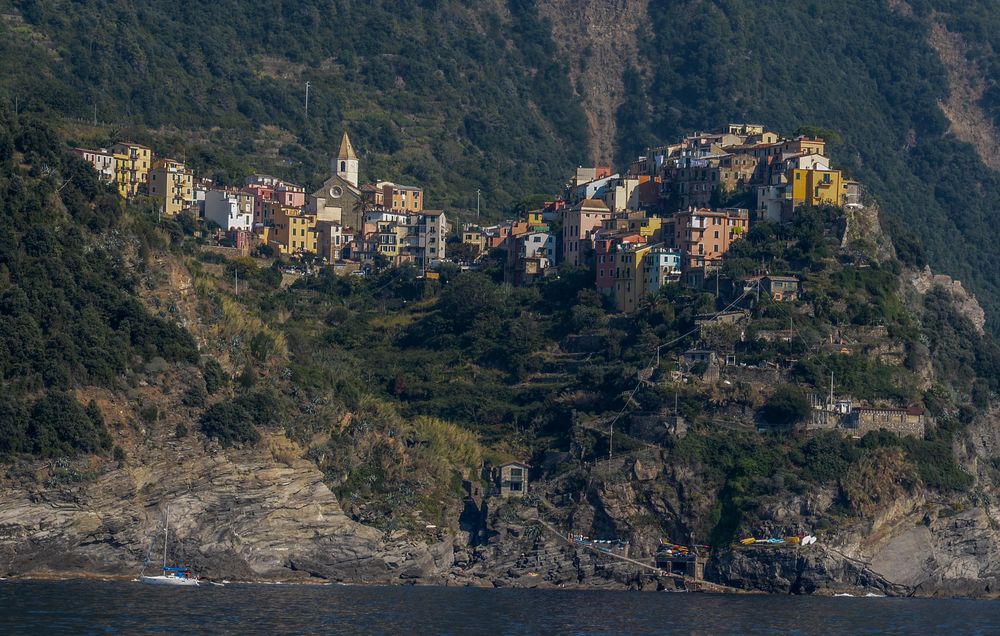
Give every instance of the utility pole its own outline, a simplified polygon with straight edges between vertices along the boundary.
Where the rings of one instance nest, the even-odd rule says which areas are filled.
[[[311,83],[308,80],[305,84],[305,116],[307,119],[308,115],[309,95],[309,91]]]
[[[97,105],[95,100],[94,105],[93,125],[96,127],[97,125]]]
[[[235,286],[235,290],[234,295],[238,295],[238,267],[236,267],[235,269],[234,267]]]
[[[613,445],[614,423],[613,419],[610,426],[609,443],[609,468],[611,462],[613,458]]]
[[[480,217],[480,198],[481,190],[477,188],[477,221]]]

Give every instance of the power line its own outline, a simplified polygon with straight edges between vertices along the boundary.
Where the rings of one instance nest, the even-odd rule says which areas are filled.
[[[638,374],[639,378],[636,385],[627,397],[623,406],[609,423],[609,463],[613,457],[613,443],[614,425],[626,411],[643,383],[642,371],[651,371],[659,366],[660,350],[665,347],[675,344],[700,330],[700,325],[667,342],[657,346],[648,363]],[[729,310],[749,294],[750,290],[746,290],[723,309],[712,314],[713,319]],[[757,285],[761,284],[758,279]]]

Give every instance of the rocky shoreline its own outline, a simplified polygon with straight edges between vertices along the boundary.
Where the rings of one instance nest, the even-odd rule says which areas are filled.
[[[37,480],[24,483],[5,483],[0,490],[0,577],[11,579],[134,579],[162,522],[164,506],[170,505],[172,559],[190,566],[199,575],[214,580],[300,584],[421,585],[579,589],[689,590],[791,594],[882,594],[892,596],[953,596],[993,599],[1000,590],[1000,531],[987,508],[932,513],[933,505],[925,500],[899,500],[871,523],[831,535],[810,548],[725,548],[712,555],[706,566],[706,582],[678,581],[588,550],[576,549],[542,523],[535,506],[521,504],[478,521],[484,526],[473,532],[438,529],[434,536],[387,534],[348,518],[314,464],[301,458],[278,461],[258,448],[218,450],[191,440],[147,452],[139,461],[107,471],[92,480],[56,485]],[[593,500],[601,509],[613,512],[618,498],[635,498],[636,492],[597,485],[607,500]]]

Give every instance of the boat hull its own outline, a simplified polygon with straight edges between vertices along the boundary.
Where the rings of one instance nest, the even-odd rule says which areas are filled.
[[[140,582],[147,585],[166,586],[199,586],[198,579],[188,578],[184,578],[168,576],[141,576]]]

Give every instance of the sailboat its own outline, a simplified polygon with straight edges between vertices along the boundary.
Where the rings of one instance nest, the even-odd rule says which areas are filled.
[[[190,570],[186,567],[167,567],[167,553],[169,534],[168,507],[164,516],[164,539],[162,575],[148,576],[144,575],[145,569],[148,565],[152,548],[151,544],[139,578],[141,583],[149,585],[174,586],[199,586],[198,579],[192,576]]]

